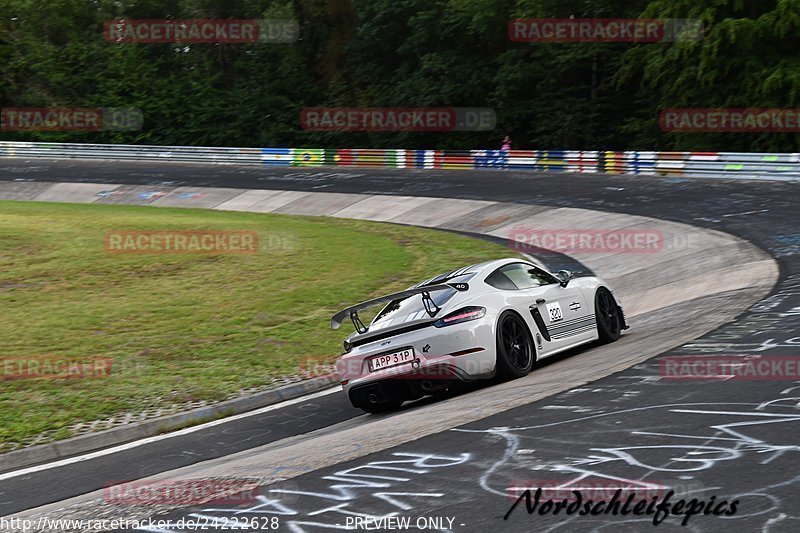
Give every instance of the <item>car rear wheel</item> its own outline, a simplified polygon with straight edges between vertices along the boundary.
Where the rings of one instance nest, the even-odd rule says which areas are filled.
[[[529,330],[524,322],[517,314],[508,311],[503,313],[498,321],[497,334],[497,360],[496,364],[498,377],[502,379],[514,379],[527,375],[532,369],[535,357],[533,345]]]
[[[602,344],[613,342],[619,339],[622,327],[622,319],[620,311],[613,296],[606,288],[601,287],[597,292],[595,298],[595,309],[599,339]]]

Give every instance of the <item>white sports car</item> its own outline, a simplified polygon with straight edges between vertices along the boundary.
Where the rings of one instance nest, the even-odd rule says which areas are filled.
[[[575,278],[565,269],[555,275],[521,259],[504,259],[473,265],[440,275],[405,290],[348,307],[332,317],[331,327],[337,330],[348,317],[357,329],[344,340],[344,353],[336,362],[343,387],[353,405],[373,414],[398,408],[405,401],[413,400],[445,390],[456,382],[465,382],[497,376],[506,379],[522,377],[531,371],[536,361],[580,345],[598,340],[604,343],[615,341],[627,326],[621,303],[603,281],[593,276]],[[382,304],[386,304],[367,327],[359,317],[359,311]]]

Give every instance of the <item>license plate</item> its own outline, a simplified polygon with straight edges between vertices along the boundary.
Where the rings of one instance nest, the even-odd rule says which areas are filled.
[[[373,372],[377,370],[383,369],[403,364],[412,362],[415,358],[414,352],[413,348],[408,348],[399,351],[374,357],[368,361],[369,370]]]

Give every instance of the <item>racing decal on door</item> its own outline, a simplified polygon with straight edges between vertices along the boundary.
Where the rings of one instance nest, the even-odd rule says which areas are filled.
[[[562,322],[556,326],[552,326],[550,329],[550,334],[553,340],[565,339],[566,338],[578,334],[587,332],[597,328],[595,315],[587,315],[579,318]]]
[[[546,303],[549,317],[551,323],[556,322],[563,320],[563,313],[559,302]]]

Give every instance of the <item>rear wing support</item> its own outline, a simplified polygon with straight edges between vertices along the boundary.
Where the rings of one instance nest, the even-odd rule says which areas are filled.
[[[331,329],[339,329],[344,320],[349,317],[358,333],[361,334],[366,333],[368,327],[364,325],[358,316],[358,311],[374,306],[408,298],[417,294],[421,294],[423,298],[423,304],[427,313],[430,317],[434,317],[441,309],[431,298],[430,293],[439,291],[448,290],[466,291],[469,287],[467,283],[454,283],[452,284],[438,284],[412,288],[363,302],[347,308],[335,314],[331,319]]]
[[[359,318],[358,312],[359,311],[355,310],[350,312],[350,318],[357,332],[360,334],[367,333],[368,329]]]
[[[428,315],[432,318],[438,313],[441,309],[432,299],[429,292],[423,292],[422,294],[423,304]]]

